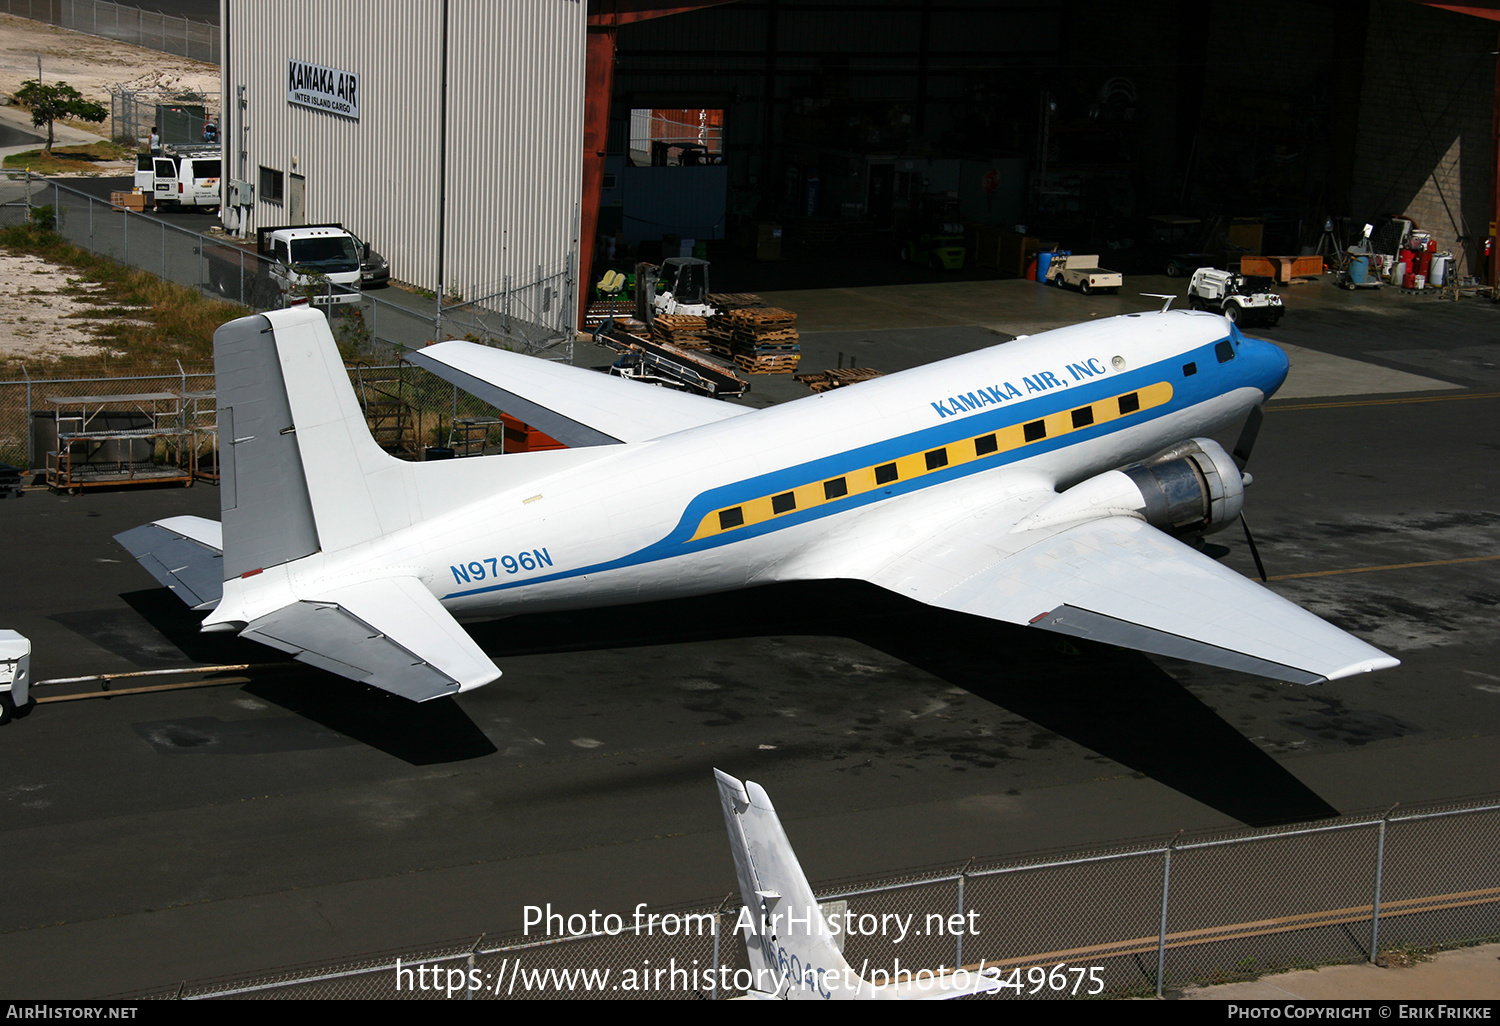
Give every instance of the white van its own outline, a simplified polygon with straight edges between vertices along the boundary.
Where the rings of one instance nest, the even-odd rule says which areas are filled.
[[[133,184],[148,198],[148,205],[161,208],[182,207],[216,208],[220,206],[221,152],[217,146],[199,147],[166,148],[161,155],[138,155]]]

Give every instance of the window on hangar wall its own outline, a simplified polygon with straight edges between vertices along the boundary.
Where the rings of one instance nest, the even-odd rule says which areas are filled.
[[[259,166],[259,196],[263,201],[277,203],[284,203],[284,178],[281,170]]]
[[[630,163],[635,166],[702,166],[722,164],[724,160],[723,137],[725,111],[721,109],[688,109],[638,108],[631,110],[629,152]]]

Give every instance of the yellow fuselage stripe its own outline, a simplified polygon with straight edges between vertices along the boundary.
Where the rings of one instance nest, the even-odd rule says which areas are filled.
[[[936,449],[926,449],[828,478],[823,478],[715,510],[704,516],[690,541],[723,534],[765,522],[784,515],[842,501],[881,488],[980,460],[991,460],[1013,451],[1077,431],[1133,416],[1170,402],[1174,390],[1169,382],[1159,382],[1132,391],[1138,397],[1139,407],[1127,413],[1120,413],[1119,399],[1131,392],[1090,402],[1094,419],[1088,424],[1074,428],[1073,409],[1067,409],[1038,418],[1045,423],[1045,435],[1029,442],[1025,436],[1025,425],[1035,420],[1010,425],[964,439],[958,439],[938,447],[946,450],[947,462],[941,466],[928,469],[925,455]],[[843,476],[848,493],[830,498],[825,496],[824,482]],[[743,522],[721,528],[721,513],[737,507],[742,511]],[[886,482],[877,482],[876,469],[892,463],[896,464],[897,478]],[[789,491],[793,494],[794,504],[779,514],[774,508],[773,499]],[[975,442],[994,434],[996,445],[994,451],[979,453]]]

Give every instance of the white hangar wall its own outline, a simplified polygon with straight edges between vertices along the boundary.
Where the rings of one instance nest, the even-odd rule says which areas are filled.
[[[346,7],[282,0],[220,0],[224,39],[222,120],[227,177],[254,185],[254,205],[225,211],[225,224],[243,233],[271,224],[341,222],[388,258],[394,279],[428,290],[474,299],[536,280],[537,271],[553,275],[576,257],[582,156],[586,7],[580,0],[370,0]],[[356,74],[358,117],[291,103],[289,96],[290,61]],[[262,167],[273,185],[279,171],[283,196],[279,201],[262,185]]]

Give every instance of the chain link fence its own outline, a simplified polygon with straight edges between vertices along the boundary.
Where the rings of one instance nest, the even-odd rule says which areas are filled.
[[[865,977],[943,967],[994,968],[1007,985],[996,998],[1060,999],[1162,996],[1168,990],[1249,979],[1289,969],[1375,960],[1392,951],[1417,952],[1500,940],[1500,799],[1430,807],[1416,813],[1355,815],[1285,830],[1255,829],[1161,840],[1061,856],[1010,859],[916,872],[876,884],[820,890],[820,902],[840,902],[852,926],[844,946],[846,960]],[[750,978],[744,945],[733,929],[741,909],[728,897],[717,905],[650,910],[644,922],[625,911],[574,935],[566,922],[546,925],[545,935],[486,937],[421,951],[380,954],[337,965],[293,967],[233,981],[208,981],[136,998],[631,998],[719,999],[742,995]],[[879,928],[882,916],[913,916],[910,936]]]
[[[86,396],[91,415],[104,414],[118,419],[139,412],[140,396],[170,394],[185,426],[198,433],[199,459],[206,465],[212,465],[215,377],[211,369],[179,366],[176,375],[120,362],[110,378],[34,378],[24,368],[21,380],[0,381],[0,462],[41,474],[49,453],[58,450],[57,419],[59,411],[70,411]],[[499,410],[419,367],[403,364],[354,364],[347,367],[351,382],[373,436],[391,454],[410,459],[424,458],[429,448],[456,449],[458,455],[496,454],[506,450],[506,437]],[[152,412],[161,414],[159,401]]]
[[[521,278],[508,276],[487,291],[481,287],[481,298],[466,301],[457,296],[446,297],[440,312],[435,337],[458,337],[538,355],[571,353],[572,323],[575,313],[569,301],[576,272],[572,255],[553,268],[536,267],[534,274]]]
[[[159,127],[166,143],[197,145],[202,143],[204,122],[213,117],[221,99],[216,95],[159,89],[128,89],[120,85],[110,85],[110,138],[123,145],[144,148],[147,144],[153,127]],[[164,107],[177,109],[163,112],[157,108]],[[203,108],[201,114],[194,108]]]
[[[213,64],[220,63],[220,30],[219,25],[102,0],[0,0],[0,11],[16,16],[95,36],[122,41],[151,49]]]
[[[23,172],[5,172],[0,178],[0,225],[24,224],[35,208],[50,207],[56,231],[75,245],[161,277],[258,310],[273,308],[283,303],[267,260],[232,242],[226,234],[205,235],[121,209],[82,191]],[[552,268],[538,267],[533,278],[504,278],[496,290],[470,300],[389,289],[362,293],[358,318],[341,329],[338,321],[350,313],[353,304],[342,307],[335,315],[335,332],[361,352],[393,359],[403,351],[440,339],[464,338],[538,356],[571,361],[574,336],[571,301],[576,274],[576,254],[571,253]]]

